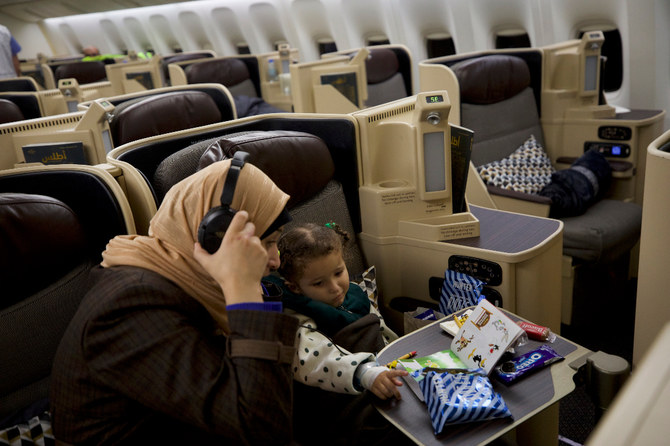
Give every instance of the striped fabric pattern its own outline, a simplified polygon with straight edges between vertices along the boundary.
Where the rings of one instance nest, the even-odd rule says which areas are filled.
[[[453,373],[438,373],[431,370],[422,381],[421,379],[420,384],[429,413],[435,434],[440,434],[447,425],[509,417],[511,413],[501,395],[494,390],[489,379],[483,372]]]
[[[439,311],[446,315],[448,315],[465,308],[478,304],[480,294],[485,283],[482,281],[466,274],[447,269],[445,272],[445,279],[442,286],[439,304]]]

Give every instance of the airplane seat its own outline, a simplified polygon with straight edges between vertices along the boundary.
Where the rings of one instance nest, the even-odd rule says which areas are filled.
[[[0,99],[10,101],[14,103],[20,111],[23,117],[22,120],[33,119],[43,117],[43,113],[39,98],[36,92],[5,92],[0,94]],[[14,116],[18,116],[16,113]]]
[[[107,74],[104,62],[98,61],[82,61],[58,65],[54,71],[54,79],[57,85],[60,79],[75,78],[80,85],[103,81],[107,81]]]
[[[0,300],[0,346],[3,356],[0,366],[0,431],[42,414],[48,407],[49,378],[54,355],[60,340],[81,299],[93,284],[93,269],[101,260],[101,254],[109,239],[119,234],[133,234],[135,230],[130,207],[120,187],[109,173],[93,166],[64,166],[21,167],[0,172],[0,281],[3,287]]]
[[[336,222],[355,239],[355,231],[345,198],[342,186],[335,178],[336,166],[326,143],[319,137],[306,132],[287,130],[269,130],[267,131],[248,131],[236,132],[202,141],[180,150],[164,160],[156,170],[156,180],[162,184],[165,191],[185,177],[214,162],[234,157],[235,152],[242,150],[249,153],[249,162],[265,172],[275,183],[281,189],[291,196],[286,206],[294,220],[286,226],[299,222],[312,222],[324,224],[332,221]],[[359,276],[365,271],[365,263],[357,242],[347,244],[345,251],[345,260],[351,277]]]
[[[531,145],[535,149],[544,147],[543,133],[530,71],[525,59],[501,53],[459,61],[450,67],[459,82],[461,125],[474,131],[475,135],[471,159],[474,166],[482,166],[492,162],[510,160],[517,149],[529,147],[529,139],[532,134],[537,142]],[[540,203],[548,208],[549,214],[563,221],[563,254],[570,258],[572,265],[607,265],[628,258],[631,250],[640,239],[642,207],[634,203],[602,198],[603,192],[592,197],[584,213],[576,215],[558,214],[553,210],[558,205],[551,198],[521,191],[511,191],[492,185],[485,185],[489,195],[501,195],[512,201],[518,200]],[[530,174],[523,180],[530,184],[539,181],[539,176]],[[564,315],[563,322],[569,325],[570,316]],[[592,172],[590,180],[599,181]],[[602,181],[600,186],[607,187],[608,181]],[[551,177],[554,183],[557,178]],[[569,191],[577,195],[576,191]]]
[[[0,80],[0,91],[5,92],[27,91],[31,92],[35,92],[39,90],[38,84],[32,77],[26,76],[19,77]]]
[[[145,96],[123,102],[115,108],[110,125],[114,145],[119,146],[129,142],[155,135],[216,123],[232,118],[224,115],[212,96],[202,91],[191,91],[185,90]]]
[[[14,102],[4,98],[0,98],[0,124],[24,120],[25,118],[21,110]]]
[[[392,50],[388,48],[377,48],[371,47],[369,55],[365,62],[367,80],[368,98],[366,102],[366,106],[371,107],[409,96],[412,91],[407,89],[397,54]]]
[[[170,80],[168,64],[184,61],[200,59],[205,58],[210,58],[215,56],[214,52],[208,51],[201,51],[203,52],[195,51],[197,52],[178,53],[162,57],[161,61],[162,73],[164,80],[164,85],[170,85]]]
[[[137,191],[144,198],[133,206],[135,218],[139,233],[146,233],[149,221],[162,201],[164,195],[171,185],[195,171],[199,162],[199,158],[209,144],[228,134],[251,131],[288,130],[305,132],[319,137],[325,141],[335,164],[335,178],[341,185],[350,215],[357,233],[361,230],[361,215],[358,191],[358,181],[356,149],[358,142],[354,124],[348,116],[339,117],[335,116],[321,117],[268,114],[241,120],[236,120],[210,126],[190,129],[136,141],[117,147],[108,154],[108,163],[121,168],[125,173],[134,174],[131,181],[125,174],[127,187]],[[184,155],[177,161],[172,158],[166,161],[172,155],[186,148],[191,152],[189,156]],[[287,158],[282,158],[280,165],[291,165]],[[162,162],[161,171],[158,169]]]
[[[224,59],[216,59],[209,61],[205,61],[188,65],[184,70],[189,84],[196,83],[219,83],[225,86],[230,91],[233,96],[240,96],[259,97],[260,95],[253,82],[247,65],[239,59],[231,58]]]

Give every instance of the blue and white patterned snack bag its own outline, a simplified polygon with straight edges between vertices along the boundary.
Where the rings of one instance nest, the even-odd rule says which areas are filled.
[[[419,383],[430,415],[435,435],[440,434],[447,425],[509,417],[511,413],[501,395],[494,390],[490,381],[483,370],[471,370],[465,373],[439,373],[432,371]]]
[[[445,272],[445,279],[442,286],[439,304],[439,309],[443,314],[448,315],[465,308],[477,305],[479,302],[481,292],[485,283],[482,281],[466,274],[447,269]]]

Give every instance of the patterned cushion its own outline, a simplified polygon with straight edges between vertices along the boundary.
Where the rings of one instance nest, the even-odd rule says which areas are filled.
[[[371,304],[376,308],[378,308],[378,293],[376,281],[376,269],[374,265],[363,272],[361,276],[356,277],[355,281],[362,289],[366,293]]]
[[[55,445],[55,440],[52,432],[50,412],[44,412],[42,415],[33,417],[29,421],[8,428],[0,431],[0,445],[19,446],[37,445],[40,446],[51,446]]]
[[[510,190],[532,194],[536,194],[551,182],[551,175],[555,170],[548,156],[540,144],[536,140],[532,134],[524,144],[507,157],[501,160],[488,163],[477,167],[478,172],[486,184]]]

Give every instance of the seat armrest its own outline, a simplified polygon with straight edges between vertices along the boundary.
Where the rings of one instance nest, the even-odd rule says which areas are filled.
[[[487,185],[487,189],[490,194],[495,195],[501,196],[509,198],[532,202],[536,203],[541,204],[551,205],[552,202],[550,198],[542,196],[535,194],[530,194],[522,192],[500,188],[495,186]]]
[[[630,162],[626,161],[612,160],[609,159],[607,160],[611,167],[613,176],[631,176],[634,172],[634,165]],[[575,157],[571,157],[565,156],[557,158],[556,163],[561,164],[571,165],[579,158]]]

